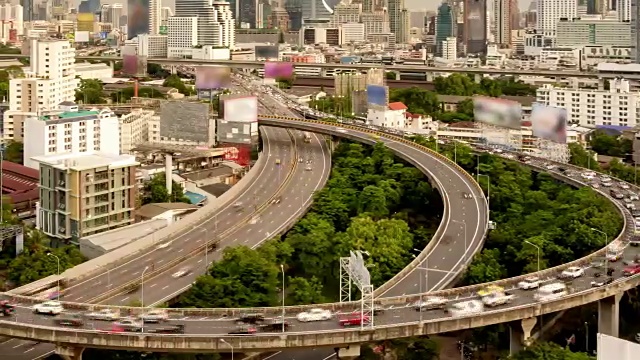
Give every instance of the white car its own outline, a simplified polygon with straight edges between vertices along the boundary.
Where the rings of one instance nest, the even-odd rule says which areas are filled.
[[[437,297],[429,297],[423,300],[420,300],[413,304],[415,311],[425,311],[437,309],[444,309],[448,302],[447,298]]]
[[[541,283],[540,279],[536,277],[528,277],[518,283],[518,288],[524,290],[528,290],[535,289],[539,287]]]
[[[176,272],[173,274],[172,275],[173,278],[179,278],[187,275],[191,273],[191,268],[187,267],[182,267],[184,268],[181,268]]]
[[[326,310],[318,308],[314,308],[306,312],[299,313],[296,317],[298,321],[302,322],[319,321],[323,321],[330,320],[332,316],[331,310]]]
[[[61,303],[56,301],[49,301],[33,306],[33,312],[37,314],[41,314],[58,315],[62,313],[64,309]]]
[[[469,315],[476,314],[480,313],[484,311],[484,305],[482,301],[478,300],[469,300],[471,301],[466,301],[453,304],[447,309],[451,316],[456,317]]]
[[[169,320],[168,319],[168,315],[165,311],[161,310],[151,310],[146,313],[141,315],[139,319],[146,323],[157,323],[161,322]]]
[[[88,313],[86,317],[92,320],[107,321],[114,321],[118,319],[120,317],[118,312],[115,311],[110,309],[101,309],[101,310],[94,312]]]
[[[584,269],[579,267],[569,267],[561,273],[561,278],[566,278],[575,279],[584,275]]]
[[[635,201],[636,201],[640,200],[640,198],[637,194],[633,194],[629,196],[630,200]]]
[[[621,183],[619,184],[620,188],[624,189],[628,189],[631,187],[626,183]]]

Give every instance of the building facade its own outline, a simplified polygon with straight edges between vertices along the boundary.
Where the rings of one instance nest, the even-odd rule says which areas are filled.
[[[631,43],[631,26],[629,22],[623,22],[614,20],[592,19],[562,19],[557,22],[556,37],[556,46],[561,47],[577,47],[591,45],[629,47]]]

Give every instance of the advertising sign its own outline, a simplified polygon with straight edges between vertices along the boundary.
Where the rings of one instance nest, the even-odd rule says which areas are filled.
[[[195,70],[196,70],[196,77],[195,86],[197,90],[206,90],[222,88],[228,87],[228,85],[230,82],[230,68],[223,66],[197,66]]]
[[[168,27],[165,25],[161,25],[159,31],[160,35],[167,35],[168,33]]]
[[[256,122],[258,114],[258,104],[257,97],[253,96],[249,96],[245,97],[240,97],[221,100],[223,101],[224,112],[223,115],[225,121],[246,122]]]
[[[256,46],[255,47],[255,55],[256,59],[278,59],[279,53],[279,46],[277,45],[271,45],[267,46],[263,45],[258,45]]]
[[[531,122],[533,135],[540,138],[558,143],[565,144],[567,135],[567,113],[566,109],[548,106],[537,103],[532,104]]]
[[[89,42],[89,31],[76,31],[74,36],[75,42]]]
[[[293,75],[293,66],[291,63],[281,62],[266,62],[264,69],[264,77],[272,79],[290,79]]]
[[[388,87],[384,86],[374,85],[367,85],[367,103],[372,105],[376,105],[385,107],[388,106]]]
[[[503,99],[478,96],[473,98],[475,120],[481,122],[491,125],[515,129],[521,129],[522,113],[522,109],[521,104],[513,101]]]

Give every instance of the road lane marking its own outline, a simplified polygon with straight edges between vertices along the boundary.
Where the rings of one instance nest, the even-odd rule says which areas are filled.
[[[34,347],[33,347],[29,349],[23,352],[25,353],[25,354],[35,349]]]
[[[161,289],[163,290],[167,290],[165,289],[169,288],[169,285],[166,286]]]
[[[124,302],[128,300],[129,298],[129,296],[128,296],[124,298],[119,302]]]
[[[150,288],[152,288],[158,285],[154,283],[155,284],[152,284],[148,287]]]

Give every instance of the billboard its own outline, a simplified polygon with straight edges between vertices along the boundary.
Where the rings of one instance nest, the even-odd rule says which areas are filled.
[[[209,106],[209,104],[183,101],[169,101],[161,104],[160,111],[160,136],[166,138],[179,140],[179,139],[203,143],[210,143],[212,135],[210,133]]]
[[[165,25],[161,25],[159,30],[159,34],[162,35],[167,35],[168,33],[168,27]]]
[[[9,42],[11,43],[16,43],[18,38],[17,29],[9,29]]]
[[[597,333],[597,360],[608,360],[612,359],[619,360],[628,360],[637,359],[640,351],[640,345],[626,340],[600,333]]]
[[[77,26],[76,31],[84,31],[93,32],[96,25],[96,22],[95,15],[90,13],[81,13],[77,14]]]
[[[256,122],[258,114],[258,104],[257,97],[253,96],[247,96],[245,97],[228,98],[222,100],[223,116],[225,121],[244,122]]]
[[[496,126],[517,129],[521,129],[522,111],[522,105],[513,101],[503,99],[478,96],[473,98],[474,112],[475,120],[481,122]]]
[[[206,90],[222,88],[227,87],[230,82],[230,70],[228,67],[220,66],[197,66],[195,70],[196,74],[195,88],[198,90]]]
[[[74,37],[75,42],[89,42],[89,31],[76,31]]]
[[[250,164],[251,156],[251,145],[243,145],[235,144],[221,143],[220,145],[224,150],[224,160],[228,161],[232,161],[242,166],[246,166]]]
[[[567,131],[567,113],[566,109],[548,106],[537,103],[532,104],[532,112],[530,117],[533,135],[540,138],[562,144],[566,143]]]
[[[262,45],[259,45],[255,46],[255,56],[258,60],[258,58],[263,59],[261,58],[268,59],[278,59],[279,53],[279,46],[277,45],[268,46]]]
[[[290,79],[293,75],[293,67],[292,63],[282,62],[266,62],[264,69],[264,77],[272,79]]]
[[[388,87],[384,86],[374,85],[367,85],[367,103],[373,105],[384,106],[384,107],[388,106]]]
[[[150,25],[149,23],[150,15],[150,0],[128,0],[127,21],[127,38],[132,39],[138,35],[148,33]]]

